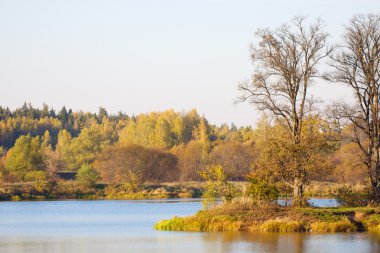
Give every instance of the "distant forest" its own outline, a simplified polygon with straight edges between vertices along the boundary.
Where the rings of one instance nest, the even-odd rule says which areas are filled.
[[[266,140],[276,126],[265,114],[254,129],[250,126],[237,128],[234,124],[217,126],[209,123],[207,119],[194,110],[186,112],[176,112],[172,110],[130,116],[123,113],[111,114],[101,107],[98,113],[76,112],[65,107],[57,111],[45,104],[40,108],[25,103],[13,111],[6,107],[0,107],[0,151],[1,157],[0,170],[2,182],[22,182],[35,181],[37,176],[53,177],[57,171],[77,171],[81,168],[90,166],[100,174],[102,183],[120,183],[124,181],[151,182],[194,181],[200,180],[199,171],[209,164],[221,164],[230,180],[244,180],[246,175],[253,170],[260,170],[260,164],[255,162],[266,145]],[[365,179],[365,169],[358,168],[355,153],[356,146],[344,138],[346,129],[334,128],[330,124],[329,130],[335,134],[334,149],[329,149],[326,159],[333,169],[323,177],[319,175],[316,180],[348,182],[359,182]],[[321,118],[317,118],[317,122],[326,122]]]

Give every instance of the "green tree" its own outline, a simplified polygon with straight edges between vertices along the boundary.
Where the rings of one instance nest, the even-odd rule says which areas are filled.
[[[69,148],[72,158],[70,161],[70,165],[71,169],[77,170],[84,164],[90,164],[94,161],[97,154],[102,150],[115,142],[117,138],[116,134],[113,130],[112,124],[106,119],[102,124],[97,124],[94,120],[90,127],[82,129],[82,130],[78,137],[74,138],[71,142]]]
[[[194,109],[192,109],[184,115],[183,119],[184,121],[184,133],[183,140],[184,138],[184,143],[187,143],[193,139],[193,134],[199,123],[201,119],[196,110]]]
[[[103,121],[104,118],[105,120],[108,116],[108,113],[105,108],[101,107],[100,106],[98,112],[97,116],[98,120],[99,123]]]
[[[5,165],[6,170],[10,173],[14,174],[19,180],[23,180],[26,174],[29,172],[37,170],[43,170],[45,166],[44,161],[44,155],[41,149],[40,139],[38,136],[33,138],[29,135],[25,135],[27,136],[22,136],[16,140],[14,147],[9,150],[6,156]]]
[[[173,140],[172,142],[171,127],[166,119],[162,118],[164,117],[159,117],[155,125],[154,134],[155,135],[154,146],[158,147],[167,148],[168,148],[174,145]]]
[[[71,149],[72,136],[71,135],[67,130],[64,129],[60,131],[58,135],[58,139],[55,152],[57,155],[57,159],[59,164],[58,169],[59,170],[72,170],[74,162],[74,158]]]
[[[61,120],[62,124],[62,125],[66,125],[64,124],[67,123],[69,115],[65,106],[63,106],[61,110],[60,110],[58,114],[58,118]]]

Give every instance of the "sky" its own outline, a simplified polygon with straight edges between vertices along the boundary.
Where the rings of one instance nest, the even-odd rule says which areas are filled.
[[[237,0],[140,0],[136,1],[98,0],[24,0],[0,0],[0,105],[13,109],[28,101],[38,107],[45,103],[59,110],[63,105],[74,110],[97,112],[100,105],[112,113],[123,111],[129,115],[170,109],[185,111],[195,108],[213,124],[234,123],[239,126],[254,125],[261,113],[249,104],[233,104],[239,94],[237,90],[238,83],[249,78],[253,70],[249,56],[249,45],[255,42],[254,32],[259,28],[275,28],[298,15],[306,15],[311,20],[320,16],[325,22],[332,43],[340,40],[344,25],[355,14],[380,13],[380,1],[376,0]],[[316,81],[312,91],[314,96],[321,98],[327,104],[335,100],[346,100],[351,98],[351,92],[342,85],[332,84]]]

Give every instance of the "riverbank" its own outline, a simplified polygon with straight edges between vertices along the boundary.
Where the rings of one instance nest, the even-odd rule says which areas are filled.
[[[201,198],[203,191],[203,189],[200,183],[194,183],[190,182],[186,183],[149,184],[141,185],[137,191],[130,191],[123,185],[114,185],[98,184],[92,187],[86,187],[74,181],[67,181],[65,182],[51,182],[29,183],[3,184],[0,188],[0,201],[11,201],[34,200],[70,200],[74,199],[79,200],[102,200],[106,199],[111,200],[126,200],[149,199],[182,198]]]
[[[157,230],[182,231],[249,231],[272,232],[343,232],[366,231],[373,231],[380,232],[380,207],[372,208],[368,207],[358,208],[344,208],[340,207],[334,208],[295,208],[285,207],[273,204],[263,204],[259,206],[255,203],[247,201],[235,201],[216,206],[206,210],[201,210],[192,216],[184,217],[173,217],[172,219],[159,221],[154,227]]]
[[[183,182],[161,183],[146,183],[140,186],[138,190],[132,191],[126,189],[124,185],[115,185],[97,184],[92,187],[86,187],[75,181],[58,181],[56,182],[15,183],[6,183],[0,184],[0,201],[40,200],[63,200],[72,199],[95,200],[107,199],[122,200],[176,198],[199,198],[203,195],[204,186],[204,182]],[[341,183],[321,182],[312,182],[306,189],[305,194],[307,197],[326,198],[335,198],[340,188],[346,185]],[[232,182],[241,193],[244,193],[249,185],[249,182]],[[291,192],[281,192],[281,197],[286,198],[291,196]],[[362,189],[364,185],[356,184],[353,189]]]

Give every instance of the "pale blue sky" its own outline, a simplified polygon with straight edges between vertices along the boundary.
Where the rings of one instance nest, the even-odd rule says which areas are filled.
[[[258,113],[247,104],[232,105],[237,93],[236,87],[239,81],[248,78],[252,70],[249,58],[249,45],[254,39],[254,31],[261,27],[276,27],[297,15],[307,15],[313,18],[320,16],[327,24],[332,40],[339,40],[343,26],[354,13],[380,12],[380,0],[272,0],[266,1],[230,0],[196,0],[182,1],[178,0],[100,1],[88,0],[36,1],[0,0],[0,104],[14,108],[26,101],[38,106],[45,102],[59,109],[62,105],[75,109],[96,112],[101,105],[111,112],[123,111],[129,114],[165,110],[171,108],[180,111],[195,108],[213,123],[217,124],[234,122],[238,125],[254,124]],[[328,101],[339,97],[348,98],[347,91],[339,87],[317,83],[314,91],[316,96],[323,97]]]

